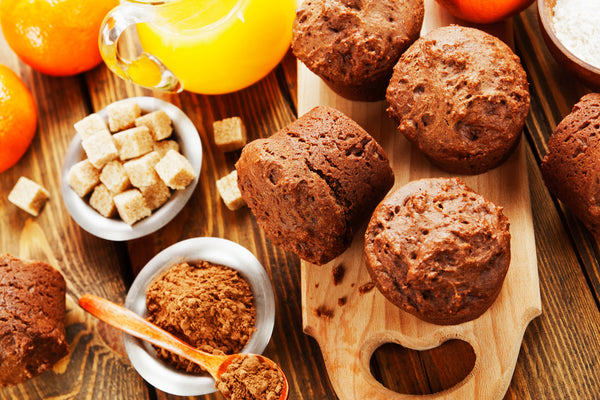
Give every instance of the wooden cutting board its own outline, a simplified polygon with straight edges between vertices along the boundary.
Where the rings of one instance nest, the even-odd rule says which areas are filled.
[[[515,366],[524,332],[530,321],[541,313],[541,306],[534,235],[523,139],[516,152],[500,167],[481,175],[462,177],[471,188],[502,207],[510,222],[512,260],[502,290],[492,307],[476,320],[454,326],[439,326],[424,322],[392,305],[376,289],[368,290],[371,281],[363,260],[363,241],[364,229],[356,234],[351,248],[327,265],[317,266],[303,261],[301,270],[302,286],[303,323],[304,331],[315,338],[320,346],[331,382],[339,398],[343,400],[386,399],[502,399],[508,388]],[[434,348],[451,339],[458,339],[468,342],[475,352],[476,360],[473,370],[463,381],[451,388],[435,394],[419,396],[396,393],[384,387],[370,373],[369,362],[372,354],[382,343],[396,343],[411,349],[424,350]],[[410,181],[426,177],[450,176],[434,167],[396,131],[394,124],[385,111],[386,101],[370,103],[348,101],[332,93],[321,80],[299,62],[298,73],[298,92],[299,116],[317,105],[328,105],[340,110],[356,121],[372,135],[385,149],[395,173],[395,185],[392,190]],[[457,22],[432,0],[426,0],[423,34],[434,28]],[[505,39],[511,37],[509,24],[493,27],[492,33]],[[344,269],[343,279],[334,277],[334,269],[340,265]]]

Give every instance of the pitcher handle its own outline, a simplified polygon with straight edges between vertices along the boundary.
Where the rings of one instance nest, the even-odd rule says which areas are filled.
[[[152,12],[149,6],[144,6],[129,4],[121,4],[109,12],[101,25],[99,37],[99,47],[101,55],[105,63],[111,70],[122,78],[147,88],[173,92],[183,91],[183,86],[176,76],[155,56],[144,51],[140,56],[132,60],[124,59],[118,51],[118,45],[122,34],[129,26],[145,22],[150,22],[152,18]]]

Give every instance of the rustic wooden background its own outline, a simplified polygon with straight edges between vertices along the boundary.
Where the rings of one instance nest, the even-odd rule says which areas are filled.
[[[131,366],[123,350],[121,334],[86,315],[75,303],[82,293],[93,293],[121,303],[133,277],[154,254],[180,240],[198,236],[212,236],[230,239],[250,249],[264,265],[272,279],[278,306],[273,337],[265,353],[281,365],[290,380],[290,400],[335,399],[316,342],[302,332],[300,296],[300,263],[298,258],[275,247],[266,239],[247,209],[229,212],[218,197],[214,181],[232,170],[239,152],[224,154],[216,149],[212,140],[212,121],[234,115],[240,115],[247,125],[250,139],[268,136],[296,118],[296,62],[290,53],[269,76],[246,90],[223,96],[201,96],[185,92],[178,95],[167,95],[138,88],[119,79],[102,65],[83,75],[65,78],[48,77],[34,71],[19,61],[0,36],[0,61],[19,74],[34,94],[40,114],[38,131],[30,149],[17,165],[0,175],[0,251],[47,261],[62,271],[68,282],[68,339],[72,353],[52,370],[24,384],[0,390],[0,399],[176,399],[181,398],[156,391],[142,380]],[[536,11],[533,6],[513,19],[517,51],[529,75],[532,105],[525,131],[528,167],[543,309],[543,315],[532,322],[526,332],[516,369],[505,399],[600,399],[600,273],[598,245],[581,224],[548,193],[541,179],[539,164],[546,151],[546,142],[554,127],[587,90],[555,63],[547,50],[539,32]],[[139,95],[150,95],[170,101],[187,113],[199,130],[204,148],[204,157],[200,182],[189,203],[175,219],[154,235],[128,242],[112,242],[97,238],[80,229],[68,215],[60,194],[60,173],[63,157],[74,133],[73,123],[116,100]],[[420,353],[389,344],[379,349],[372,358],[372,372],[386,386],[401,392],[418,394],[435,392],[452,386],[469,373],[474,361],[470,346],[454,340],[437,349]],[[9,203],[6,197],[20,175],[34,179],[48,188],[52,197],[39,217],[32,218]],[[222,395],[214,394],[198,398],[222,400]]]

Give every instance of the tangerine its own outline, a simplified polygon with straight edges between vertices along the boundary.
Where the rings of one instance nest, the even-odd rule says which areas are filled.
[[[73,75],[89,70],[101,62],[98,44],[99,29],[105,15],[118,4],[118,0],[1,0],[0,5],[0,24],[7,42],[21,60],[33,68],[48,75],[61,76]]]
[[[15,164],[24,154],[31,143],[35,133],[37,124],[37,111],[35,102],[31,93],[27,87],[19,77],[9,68],[0,64],[0,172],[3,172]]]
[[[516,14],[528,7],[535,0],[435,0],[442,6],[448,10],[452,14],[457,17],[470,22],[481,24],[487,24],[497,22]]]

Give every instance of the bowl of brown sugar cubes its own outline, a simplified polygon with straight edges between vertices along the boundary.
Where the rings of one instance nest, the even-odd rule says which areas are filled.
[[[198,132],[191,120],[177,107],[165,101],[150,97],[135,97],[116,102],[97,112],[89,115],[74,124],[76,134],[67,151],[63,165],[61,187],[64,202],[73,219],[85,230],[94,235],[108,240],[121,241],[135,239],[152,233],[164,226],[180,212],[191,196],[197,184],[202,162],[202,146]]]

